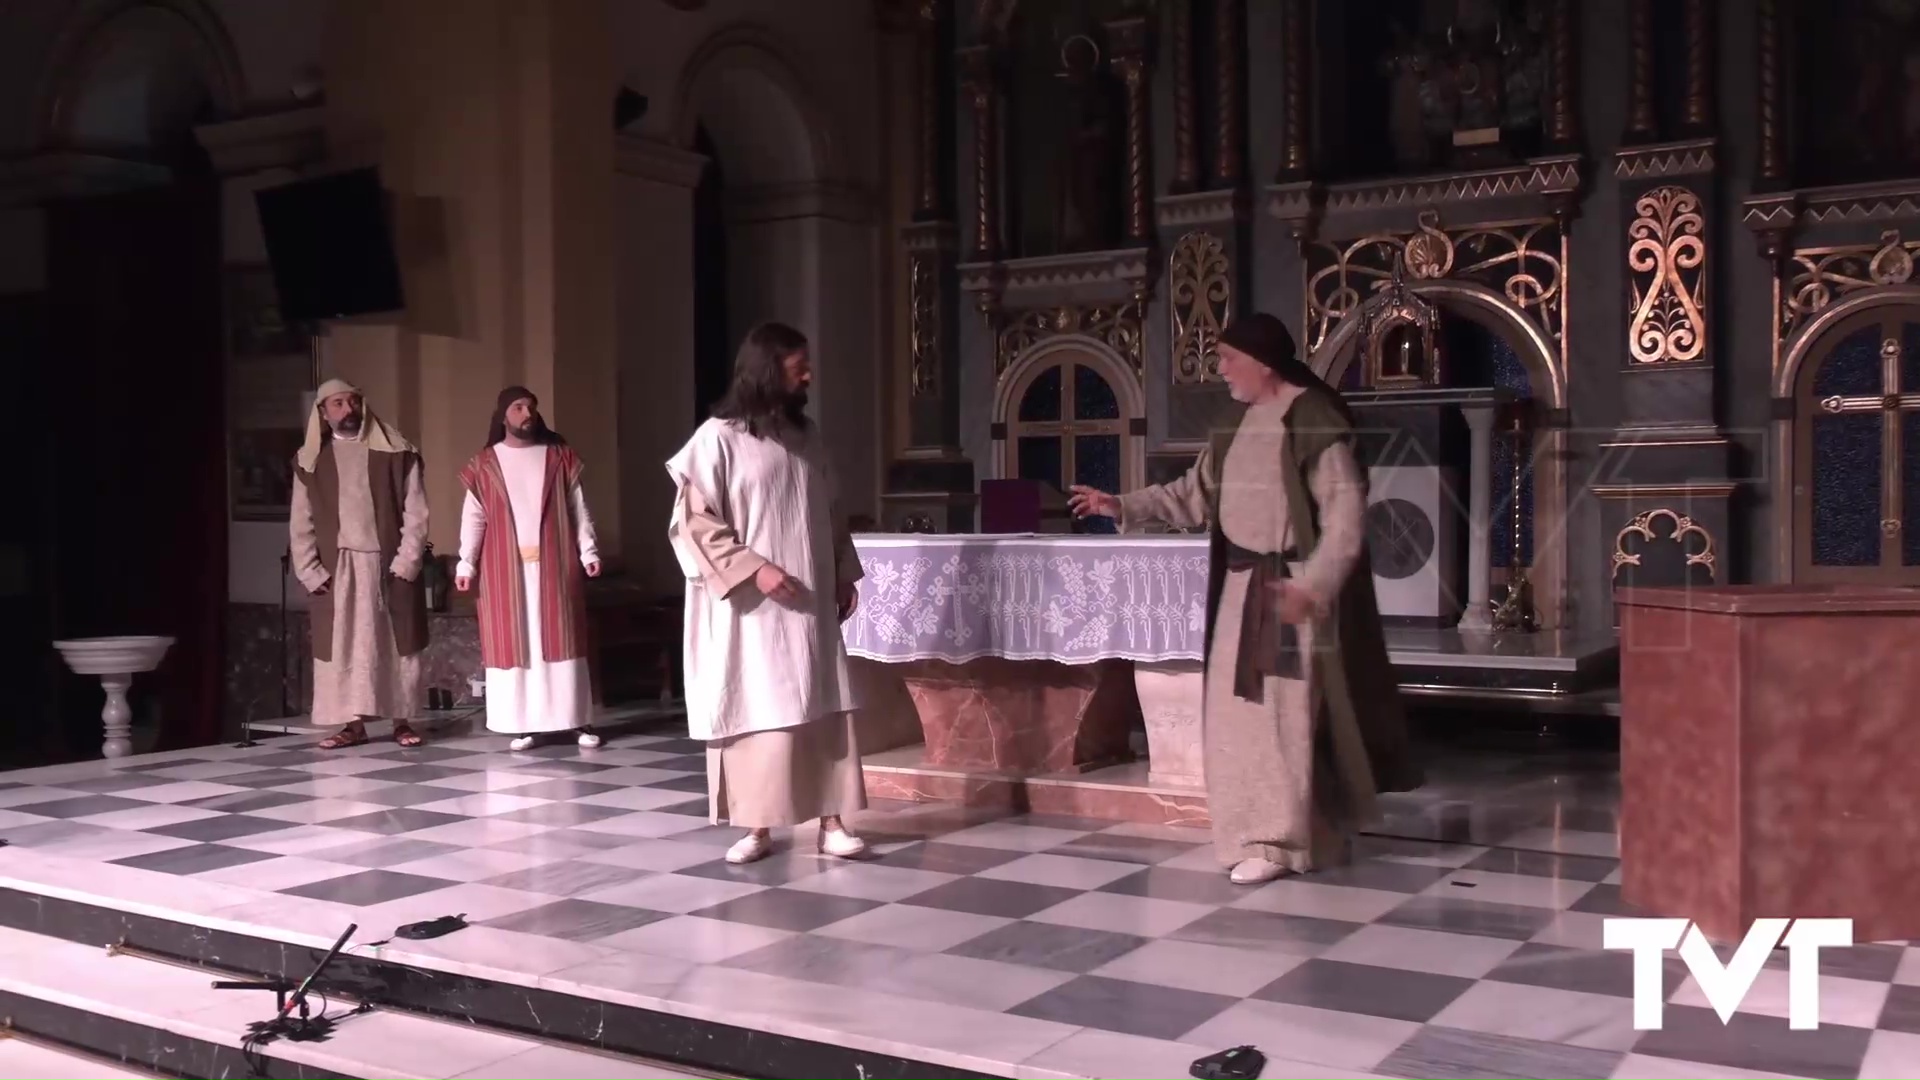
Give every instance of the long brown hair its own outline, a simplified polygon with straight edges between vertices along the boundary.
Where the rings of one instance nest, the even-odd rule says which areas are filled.
[[[779,322],[764,322],[749,330],[736,355],[732,381],[726,393],[712,409],[712,417],[742,424],[753,437],[762,438],[785,431],[804,433],[811,428],[804,411],[806,395],[793,393],[787,387],[784,359],[808,347],[808,338],[797,329]]]

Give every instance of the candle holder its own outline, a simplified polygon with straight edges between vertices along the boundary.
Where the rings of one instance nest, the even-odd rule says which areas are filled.
[[[1539,629],[1529,576],[1521,555],[1522,533],[1521,501],[1523,464],[1527,448],[1527,435],[1521,415],[1516,409],[1509,432],[1512,439],[1512,462],[1510,496],[1510,516],[1511,538],[1509,573],[1506,592],[1502,600],[1493,607],[1491,620],[1495,631],[1529,633]]]

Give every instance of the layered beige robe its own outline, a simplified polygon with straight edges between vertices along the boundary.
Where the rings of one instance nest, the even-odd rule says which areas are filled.
[[[1316,761],[1316,726],[1323,716],[1321,692],[1311,662],[1302,664],[1302,678],[1265,677],[1259,702],[1241,699],[1234,690],[1241,624],[1250,571],[1228,572],[1213,629],[1204,690],[1203,727],[1204,767],[1216,852],[1224,866],[1260,857],[1299,873],[1345,860],[1351,834],[1369,814],[1374,792],[1371,776],[1346,777],[1339,803],[1330,797],[1327,760]],[[1156,520],[1182,529],[1206,525],[1217,504],[1220,528],[1232,544],[1260,555],[1283,552],[1295,547],[1284,470],[1287,412],[1294,398],[1249,407],[1216,473],[1211,449],[1181,479],[1121,496],[1121,528],[1131,529]],[[1343,442],[1320,454],[1308,479],[1312,496],[1320,511],[1321,537],[1305,561],[1292,563],[1293,581],[1330,607],[1359,561],[1364,542],[1365,480],[1351,451]],[[1301,656],[1312,656],[1317,625],[1297,627]]]
[[[291,560],[301,584],[310,592],[327,586],[333,602],[332,643],[329,660],[314,659],[312,722],[322,726],[342,725],[367,717],[407,720],[417,715],[421,697],[421,654],[399,655],[383,580],[390,573],[412,581],[421,573],[428,526],[428,508],[422,471],[417,461],[407,473],[403,502],[400,546],[390,563],[383,564],[372,493],[366,440],[335,437],[331,444],[339,479],[339,558],[331,573],[322,563],[307,484],[293,483],[290,522]]]
[[[687,578],[685,661],[689,732],[707,743],[712,820],[750,828],[769,828],[852,812],[867,805],[851,711],[856,708],[837,611],[837,584],[859,580],[860,567],[837,509],[833,477],[817,438],[755,438],[737,425],[709,419],[668,465],[677,492],[668,535]],[[783,606],[760,594],[752,581],[769,561],[788,573],[802,592],[798,603]]]

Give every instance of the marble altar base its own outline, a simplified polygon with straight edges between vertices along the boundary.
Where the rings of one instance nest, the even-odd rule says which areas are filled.
[[[896,666],[912,700],[924,734],[926,764],[937,767],[988,769],[1017,775],[1085,771],[1130,760],[1129,735],[1139,711],[1130,662],[1109,660],[1078,664],[984,658],[961,664],[922,660]]]
[[[1132,762],[1087,771],[1035,775],[988,768],[937,765],[930,762],[924,745],[864,754],[863,767],[869,798],[911,802],[936,802],[1007,813],[1035,813],[1206,829],[1210,824],[1205,791],[1190,785],[1155,782],[1146,762]]]

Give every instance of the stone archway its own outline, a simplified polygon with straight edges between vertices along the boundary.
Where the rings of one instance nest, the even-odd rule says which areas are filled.
[[[237,52],[218,17],[199,0],[118,0],[69,23],[53,44],[35,96],[36,142],[40,148],[137,157],[165,156],[181,138],[191,139],[191,127],[212,115],[239,114],[248,94]]]
[[[1530,570],[1541,629],[1556,629],[1566,625],[1568,608],[1568,497],[1566,467],[1569,445],[1567,424],[1568,379],[1556,342],[1532,319],[1496,291],[1473,282],[1439,279],[1408,282],[1409,290],[1455,314],[1475,321],[1511,344],[1528,374],[1535,397],[1548,415],[1533,437],[1533,558]],[[1343,318],[1308,360],[1315,373],[1336,386],[1358,354],[1358,319],[1351,316]]]
[[[1901,308],[1920,311],[1920,284],[1896,284],[1861,290],[1824,308],[1783,344],[1780,364],[1772,376],[1771,395],[1776,405],[1772,425],[1772,476],[1770,488],[1774,581],[1788,584],[1796,579],[1802,489],[1807,485],[1797,451],[1799,440],[1797,399],[1809,360],[1825,354],[1835,334],[1843,334],[1864,315]]]
[[[692,150],[704,132],[724,181],[727,325],[733,342],[761,320],[786,321],[803,331],[812,341],[816,382],[812,409],[839,470],[846,511],[873,513],[880,487],[879,424],[882,406],[878,318],[870,299],[877,294],[877,222],[866,193],[850,182],[840,146],[844,127],[825,109],[788,48],[770,32],[753,25],[721,29],[692,52],[675,87],[671,133],[678,146]]]

